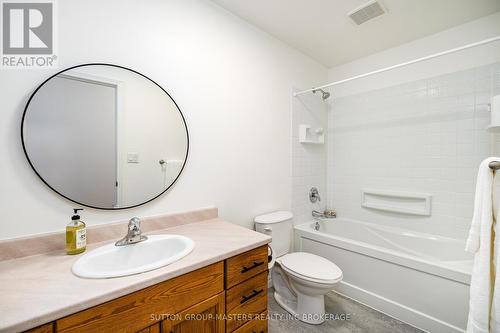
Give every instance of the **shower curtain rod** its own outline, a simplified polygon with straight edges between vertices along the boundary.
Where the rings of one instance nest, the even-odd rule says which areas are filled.
[[[296,96],[310,92],[317,89],[322,89],[326,88],[347,82],[383,72],[394,69],[409,65],[422,61],[427,60],[456,52],[470,48],[494,42],[500,40],[500,36],[496,36],[491,38],[458,47],[426,56],[416,59],[398,64],[373,71],[359,75],[333,82],[328,84],[297,92],[292,95]]]

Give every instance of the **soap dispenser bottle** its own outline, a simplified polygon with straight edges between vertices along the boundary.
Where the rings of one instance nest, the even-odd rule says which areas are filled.
[[[84,222],[80,220],[80,217],[77,212],[84,209],[74,209],[74,214],[71,218],[71,222],[66,226],[66,251],[68,255],[78,254],[84,252],[86,248],[86,226]]]

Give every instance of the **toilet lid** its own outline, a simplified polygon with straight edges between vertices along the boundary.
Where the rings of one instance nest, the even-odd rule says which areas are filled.
[[[258,224],[270,224],[282,222],[289,220],[293,218],[293,214],[291,212],[287,211],[275,211],[277,212],[267,213],[269,214],[260,215],[255,217],[254,222]]]
[[[307,278],[318,280],[331,281],[340,279],[342,276],[342,272],[340,268],[330,261],[322,257],[310,253],[300,252],[295,252],[284,256],[281,258],[280,263],[285,268]]]

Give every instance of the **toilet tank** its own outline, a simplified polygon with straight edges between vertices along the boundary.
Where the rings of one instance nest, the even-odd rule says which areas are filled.
[[[278,211],[258,216],[254,219],[256,231],[266,234],[272,237],[272,241],[270,245],[273,251],[273,256],[276,258],[288,253],[291,249],[293,234],[293,221],[292,223],[293,213],[286,211]]]

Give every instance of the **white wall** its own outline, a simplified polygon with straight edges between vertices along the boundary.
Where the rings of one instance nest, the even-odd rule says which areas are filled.
[[[88,209],[81,215],[91,225],[137,216],[145,216],[209,206],[220,207],[220,217],[251,228],[253,215],[277,209],[291,209],[290,156],[290,115],[292,86],[303,88],[326,80],[326,69],[312,60],[207,1],[184,0],[112,1],[65,0],[58,2],[59,38],[59,69],[87,62],[108,62],[130,67],[150,77],[164,87],[174,98],[185,115],[190,133],[190,154],[186,169],[176,184],[167,194],[147,205],[135,209],[113,212]],[[32,90],[56,70],[1,70],[0,75],[0,100],[2,112],[0,148],[3,154],[0,173],[2,225],[0,229],[0,239],[52,231],[62,230],[68,221],[74,204],[53,193],[37,178],[28,165],[22,152],[19,130],[23,108]]]
[[[466,236],[472,214],[473,198],[477,168],[482,159],[496,152],[495,136],[485,130],[489,122],[488,104],[492,95],[500,94],[500,62],[500,42],[405,68],[395,70],[333,88],[334,97],[329,115],[328,164],[328,192],[330,205],[337,209],[339,216],[461,238]],[[333,81],[398,63],[500,34],[500,13],[449,30],[330,70],[329,79]],[[361,207],[361,192],[363,188],[398,191],[431,193],[433,197],[432,217],[419,217],[381,212]]]

